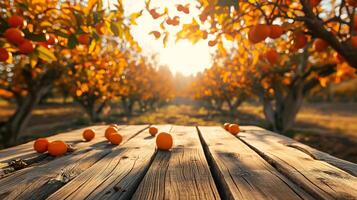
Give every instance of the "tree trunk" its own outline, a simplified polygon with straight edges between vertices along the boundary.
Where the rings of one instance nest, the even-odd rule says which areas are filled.
[[[126,115],[130,116],[132,114],[133,102],[128,98],[122,98],[121,103],[122,101],[122,106],[124,110],[125,114]]]
[[[19,134],[27,125],[31,117],[31,113],[34,108],[38,104],[42,97],[48,93],[51,87],[52,86],[45,86],[37,90],[35,90],[27,96],[20,101],[20,104],[17,105],[17,109],[16,111],[9,119],[4,125],[2,136],[2,139],[5,146],[10,146],[14,144],[18,138]]]
[[[84,109],[90,118],[91,121],[93,122],[97,122],[101,121],[101,114],[107,102],[108,101],[104,101],[102,102],[96,103],[96,100],[92,99],[94,100],[88,102],[84,102],[78,99],[77,100]]]

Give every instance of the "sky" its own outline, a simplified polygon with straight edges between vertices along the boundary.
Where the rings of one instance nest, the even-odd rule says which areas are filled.
[[[175,40],[175,33],[180,29],[176,27],[170,27],[170,32],[171,36],[166,48],[163,47],[162,39],[156,40],[153,35],[148,34],[152,31],[159,30],[159,24],[160,20],[154,20],[148,12],[144,11],[142,16],[137,21],[137,25],[132,27],[132,33],[134,37],[143,49],[143,53],[147,55],[153,54],[157,54],[158,62],[163,65],[167,65],[174,74],[178,72],[187,75],[195,74],[210,66],[210,54],[213,50],[208,47],[207,40],[202,40],[194,45],[187,40],[181,40],[176,43]],[[165,6],[169,7],[169,12],[172,17],[176,15],[185,16],[180,19],[181,23],[189,23],[192,19],[192,15],[186,15],[183,13],[178,13],[176,10],[175,5],[180,4],[195,3],[195,0],[151,0],[151,8],[157,8],[158,13],[162,13]],[[125,12],[130,13],[138,11],[145,7],[145,0],[123,0]],[[112,4],[117,2],[112,0]],[[191,8],[191,13],[194,12]]]

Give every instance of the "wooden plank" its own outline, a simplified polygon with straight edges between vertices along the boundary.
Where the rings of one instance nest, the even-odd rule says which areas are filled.
[[[357,199],[357,178],[354,176],[322,160],[317,160],[305,152],[293,147],[289,147],[290,139],[265,130],[257,130],[256,128],[246,127],[241,127],[244,131],[237,136],[256,151],[266,160],[277,168],[282,173],[294,182],[303,188],[316,198],[321,199]]]
[[[79,175],[103,157],[116,149],[116,146],[114,146],[105,141],[103,133],[90,142],[82,143],[78,149],[72,153],[55,159],[43,165],[30,167],[17,172],[0,180],[0,199],[44,199],[68,182]],[[139,126],[129,126],[119,131],[123,136],[123,142],[126,142],[139,132],[147,127],[146,125]],[[102,127],[102,132],[104,131],[104,127]]]
[[[199,130],[206,154],[209,159],[211,166],[217,181],[221,187],[220,189],[225,199],[308,199],[312,199],[312,197],[277,171],[256,153],[246,145],[220,127],[199,127]]]
[[[148,131],[144,131],[132,139],[124,145],[116,149],[83,173],[48,198],[56,200],[63,199],[129,199],[135,190],[147,171],[155,154],[155,138],[149,135]],[[172,125],[166,125],[164,126],[158,126],[160,131],[169,131]]]
[[[287,146],[295,148],[300,150],[309,155],[316,160],[319,160],[324,161],[341,169],[355,176],[357,176],[357,164],[344,160],[335,157],[328,154],[324,152],[319,151],[313,148],[303,144],[295,141],[291,141],[291,144],[290,142],[286,144]]]
[[[51,141],[60,139],[63,140],[69,144],[71,144],[74,148],[78,149],[89,146],[95,143],[101,142],[105,140],[104,136],[104,132],[107,126],[91,126],[92,129],[97,132],[97,136],[91,142],[87,142],[82,139],[82,133],[85,128],[72,131],[67,133],[63,133],[58,135],[52,136],[48,139]],[[22,150],[26,149],[25,153],[20,156],[16,157],[16,149],[12,154],[7,157],[8,161],[15,159],[20,159],[27,163],[28,167],[34,164],[38,165],[40,164],[44,164],[47,162],[52,160],[54,158],[45,153],[46,154],[41,154],[34,151],[32,146],[33,144],[33,140],[29,145],[20,148],[24,149]],[[9,163],[3,163],[0,169],[0,179],[5,177],[14,172],[14,171],[18,171],[9,166]],[[120,129],[126,127],[126,125],[122,126],[119,126]],[[13,159],[8,159],[10,157]]]
[[[35,141],[31,141],[24,144],[12,147],[6,149],[0,150],[0,167],[7,165],[7,162],[17,159],[26,159],[41,155],[41,154],[36,153],[33,149],[33,142]],[[108,126],[101,125],[99,126],[92,126],[84,128],[78,129],[68,132],[60,133],[53,136],[47,137],[50,141],[57,140],[61,140],[65,141],[70,144],[75,144],[83,141],[81,135],[84,129],[89,128],[91,128],[98,132],[100,130]]]
[[[174,148],[170,151],[158,151],[158,152],[148,172],[135,193],[132,199],[221,199],[212,177],[197,133],[197,129],[194,127],[175,126],[171,132],[174,139]]]
[[[268,132],[271,134],[278,138],[279,138],[279,142],[287,146],[295,148],[300,150],[314,158],[315,160],[319,160],[324,161],[341,169],[355,176],[357,176],[357,164],[344,160],[335,157],[328,154],[324,152],[322,152],[304,144],[298,142],[292,139],[282,135],[274,133],[275,132]],[[264,130],[266,130],[259,127],[253,126],[244,126],[244,131]]]

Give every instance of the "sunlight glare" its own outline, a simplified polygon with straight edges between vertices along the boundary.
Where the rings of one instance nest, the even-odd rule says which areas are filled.
[[[148,55],[153,54],[157,54],[159,64],[169,66],[169,67],[173,73],[179,72],[185,75],[195,74],[210,66],[210,52],[213,50],[208,47],[206,39],[195,44],[193,44],[186,40],[175,42],[175,34],[181,28],[170,28],[170,39],[166,48],[163,47],[162,38],[157,40],[151,35],[148,34],[154,30],[160,30],[158,21],[153,20],[150,14],[144,12],[142,16],[137,21],[137,25],[132,27],[132,33],[135,39],[141,46],[144,54]],[[152,8],[157,8],[161,12],[166,5],[170,9],[175,10],[175,5],[182,4],[192,3],[195,1],[183,0],[172,1],[158,0],[152,0]],[[138,1],[124,0],[124,8],[127,13],[137,12],[139,9],[144,7],[145,0]],[[180,19],[181,23],[189,23],[192,19],[192,15],[187,15]],[[117,2],[112,0],[112,4]],[[195,12],[192,9],[191,12]]]

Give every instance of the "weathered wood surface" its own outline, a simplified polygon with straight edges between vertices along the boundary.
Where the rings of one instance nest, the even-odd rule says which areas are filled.
[[[256,153],[242,142],[236,139],[234,135],[228,134],[222,127],[199,127],[199,129],[205,149],[212,164],[213,169],[227,199],[307,199],[311,199],[313,198],[277,171]]]
[[[199,200],[204,199],[218,199],[220,198],[210,171],[195,127],[175,126],[170,132],[174,139],[174,148],[170,151],[159,151],[145,177],[136,191],[132,199],[195,199]]]
[[[126,144],[116,149],[98,162],[85,172],[79,176],[70,183],[65,186],[48,198],[53,200],[64,199],[129,199],[137,186],[140,182],[150,164],[155,152],[155,138],[149,135],[147,131],[144,132],[135,137]],[[157,126],[162,131],[169,131],[172,126]]]
[[[163,125],[157,126],[160,131],[166,131],[171,133],[174,139],[174,148],[169,151],[160,151],[156,149],[155,138],[149,135],[147,125],[132,126],[122,125],[119,131],[124,137],[121,145],[115,146],[108,143],[104,137],[104,131],[107,126],[91,126],[97,133],[95,139],[89,142],[82,141],[83,128],[49,137],[51,141],[59,139],[71,144],[76,150],[63,156],[55,158],[48,155],[35,153],[32,146],[33,142],[28,143],[0,151],[0,199],[125,199],[305,199],[357,199],[357,165],[337,158],[297,142],[293,140],[258,127],[246,126],[241,127],[243,131],[235,137],[220,127],[203,127]],[[31,163],[26,168],[3,172],[10,167],[6,164],[13,159],[22,159]]]
[[[113,146],[109,144],[105,141],[104,134],[105,127],[97,128],[97,137],[91,141],[82,143],[76,146],[76,150],[72,153],[66,155],[55,159],[42,165],[36,165],[17,171],[10,175],[0,180],[0,199],[12,199],[16,198],[23,199],[42,199],[48,196],[66,183],[77,176],[106,155],[112,151]],[[148,126],[129,126],[119,130],[123,136],[123,142],[125,142],[139,132]],[[78,133],[77,138],[81,138],[81,133]]]
[[[258,153],[272,165],[274,165],[280,172],[303,188],[316,198],[321,199],[357,199],[357,177],[325,161],[316,159],[306,152],[294,147],[290,146],[290,144],[297,144],[292,140],[277,134],[264,130],[258,130],[248,127],[243,127],[244,132],[240,133],[238,137]],[[353,171],[357,169],[354,167]]]
[[[37,153],[33,151],[33,141],[27,143],[6,149],[0,150],[0,167],[8,166],[7,165],[7,163],[12,160],[19,159],[29,159],[43,155]],[[107,127],[108,126],[101,125],[103,126],[94,126],[78,129],[70,132],[62,133],[52,136],[46,138],[51,141],[58,140],[62,140],[67,142],[67,143],[72,145],[78,143],[83,142],[82,138],[78,136],[82,133],[84,129],[88,128],[92,128],[94,131],[99,132],[103,129]]]

